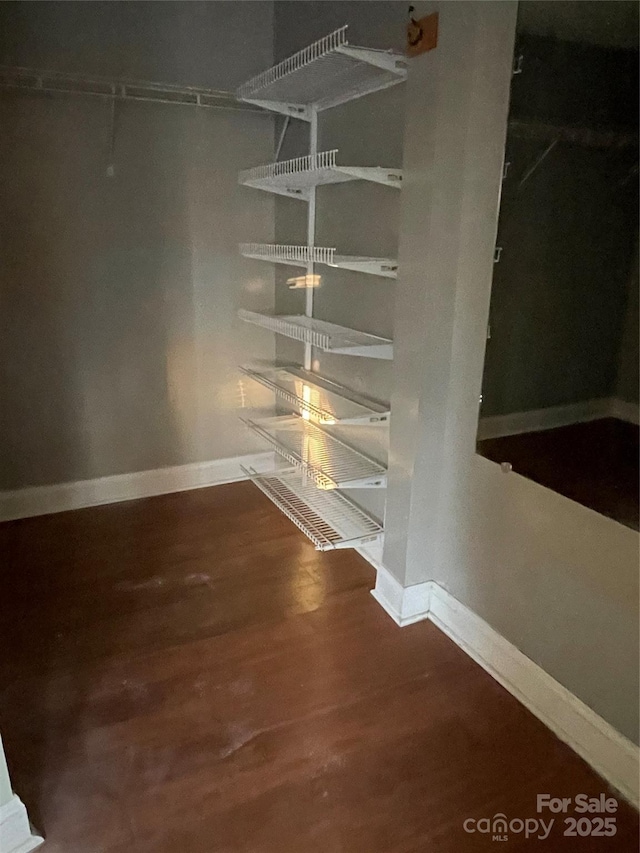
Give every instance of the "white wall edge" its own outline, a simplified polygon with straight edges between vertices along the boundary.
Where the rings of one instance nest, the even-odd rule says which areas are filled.
[[[44,839],[37,835],[33,834],[29,822],[26,809],[24,805],[16,794],[6,804],[0,807],[0,853],[28,853],[43,844]]]
[[[492,627],[435,582],[431,581],[404,588],[378,560],[372,561],[364,548],[358,552],[373,565],[377,572],[376,585],[371,594],[399,626],[404,626],[425,619],[430,620],[593,768],[601,776],[637,808],[640,802],[639,779],[640,765],[639,748],[496,631]]]
[[[637,425],[639,422],[637,405],[615,398],[602,398],[566,405],[557,406],[541,409],[488,417],[480,419],[478,429],[478,439],[481,440],[525,433],[592,421],[607,417],[614,417]]]
[[[382,564],[382,541],[371,546],[356,549],[361,556],[373,565],[377,572],[375,588],[370,592],[375,599],[399,626],[403,627],[427,618],[429,612],[430,596],[432,582],[426,582],[404,588]]]
[[[66,483],[26,488],[13,491],[0,491],[0,521],[5,521],[142,498],[240,481],[247,478],[240,466],[251,467],[264,465],[273,459],[273,451],[183,465]]]

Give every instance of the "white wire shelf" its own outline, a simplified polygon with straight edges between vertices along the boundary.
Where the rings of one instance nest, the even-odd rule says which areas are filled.
[[[294,416],[279,416],[257,420],[242,418],[243,422],[256,434],[268,442],[277,453],[314,481],[318,489],[325,490],[344,488],[383,488],[386,484],[386,468],[378,462],[346,444],[319,426],[302,417]]]
[[[402,170],[379,167],[360,167],[336,165],[338,148],[332,150],[256,167],[239,173],[239,184],[306,201],[310,199],[310,189],[322,185],[363,180],[400,188],[402,183]]]
[[[383,526],[353,503],[338,490],[319,490],[309,478],[293,469],[284,469],[261,473],[243,466],[243,470],[255,485],[313,542],[317,550],[324,551],[336,549],[357,547],[377,540],[383,533]]]
[[[266,109],[310,121],[314,109],[320,111],[395,85],[405,80],[407,75],[406,60],[402,54],[348,45],[346,36],[347,26],[343,26],[253,78],[238,88],[236,93],[239,100],[257,104]]]
[[[311,345],[324,351],[333,353],[390,360],[393,358],[393,344],[392,340],[302,315],[271,315],[240,309],[238,315],[240,319],[279,334]]]
[[[335,254],[335,248],[312,247],[299,245],[284,245],[249,243],[239,243],[240,253],[245,257],[277,263],[296,266],[305,266],[311,262],[315,263],[332,264]]]
[[[243,243],[239,245],[240,253],[245,257],[293,266],[305,266],[310,263],[320,263],[336,268],[346,269],[387,278],[397,278],[397,259],[362,256],[341,255],[337,254],[335,248],[274,244]]]
[[[296,366],[272,367],[260,370],[244,367],[239,368],[243,374],[259,383],[276,394],[276,396],[313,421],[322,424],[363,424],[382,423],[388,421],[390,413],[389,408],[359,395],[340,385]]]

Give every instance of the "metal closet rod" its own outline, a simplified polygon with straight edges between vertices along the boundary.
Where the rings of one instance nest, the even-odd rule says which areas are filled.
[[[33,92],[75,95],[85,95],[123,101],[141,101],[168,104],[190,105],[205,108],[230,109],[272,115],[260,107],[255,105],[237,101],[234,92],[191,86],[181,86],[172,84],[124,79],[111,79],[93,75],[88,76],[79,74],[22,67],[0,65],[0,88]]]

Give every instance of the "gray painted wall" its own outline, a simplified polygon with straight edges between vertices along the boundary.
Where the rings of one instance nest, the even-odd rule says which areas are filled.
[[[267,0],[217,0],[208,3],[202,0],[154,2],[139,0],[117,3],[108,0],[68,3],[63,0],[9,3],[0,4],[0,63],[5,64],[102,75],[223,89],[232,89],[270,64],[272,55],[272,3]]]
[[[401,205],[400,279],[396,296],[396,342],[384,564],[404,586],[434,579],[625,735],[638,741],[638,533],[514,474],[503,474],[498,466],[474,453],[489,307],[517,4],[507,2],[419,4],[418,13],[437,7],[440,12],[440,36],[437,50],[410,63],[404,166],[406,178]]]
[[[483,417],[518,412],[614,396],[618,356],[621,343],[634,232],[636,228],[634,209],[626,194],[614,190],[625,168],[610,151],[591,151],[571,146],[558,146],[521,188],[519,181],[547,144],[511,140],[507,149],[511,164],[503,192],[497,243],[504,248],[494,272],[490,315],[491,337],[487,344],[483,390]]]
[[[511,163],[503,187],[497,243],[504,250],[494,270],[490,317],[491,335],[486,351],[482,416],[498,415],[615,396],[630,268],[637,231],[638,187],[625,179],[638,157],[633,147],[620,150],[588,148],[559,143],[528,179],[526,174],[548,145],[548,140],[525,141],[507,133],[506,158]],[[608,129],[626,125],[637,132],[637,53],[568,43],[549,38],[533,38],[521,33],[517,51],[525,56],[523,71],[512,79],[510,118]],[[520,5],[519,29],[531,19],[527,3]],[[637,4],[629,4],[631,11],[637,13]],[[593,3],[597,9],[608,4]]]
[[[270,310],[273,305],[273,271],[238,257],[237,242],[247,239],[270,241],[273,235],[273,198],[237,187],[237,172],[249,164],[269,161],[273,143],[273,120],[257,115],[160,104],[125,104],[117,110],[114,178],[107,177],[110,105],[96,99],[72,97],[43,98],[4,92],[0,97],[0,188],[2,193],[0,267],[0,488],[7,489],[82,479],[237,455],[258,448],[238,426],[235,410],[241,399],[235,367],[251,352],[273,358],[273,339],[260,338],[234,316],[239,304]],[[272,6],[268,3],[2,4],[0,55],[8,62],[202,84],[225,89],[270,64],[272,56]]]
[[[534,34],[579,42],[618,47],[636,47],[638,38],[638,4],[632,0],[605,0],[601,3],[590,0],[525,0],[518,8],[518,20],[520,28]]]

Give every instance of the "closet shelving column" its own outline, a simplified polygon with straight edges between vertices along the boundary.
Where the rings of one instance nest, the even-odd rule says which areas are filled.
[[[242,244],[240,250],[246,257],[303,267],[306,271],[305,314],[282,316],[240,310],[239,318],[304,343],[304,369],[275,367],[265,370],[242,369],[244,373],[269,388],[298,411],[297,415],[260,420],[244,419],[249,427],[273,446],[293,467],[266,472],[247,471],[252,480],[309,536],[319,549],[356,546],[375,539],[382,534],[382,527],[340,492],[340,488],[376,488],[386,485],[386,468],[327,431],[323,425],[335,423],[374,423],[388,420],[388,409],[311,372],[313,346],[329,352],[385,359],[392,358],[392,340],[313,318],[316,262],[390,278],[396,278],[396,259],[339,255],[334,247],[315,247],[316,186],[354,180],[367,180],[399,188],[402,180],[401,170],[338,164],[338,150],[318,152],[318,115],[320,111],[402,82],[406,76],[405,57],[391,52],[352,46],[347,43],[346,25],[242,85],[236,93],[239,99],[309,123],[309,155],[246,170],[238,177],[241,184],[306,201],[307,205],[307,244],[303,246]]]

